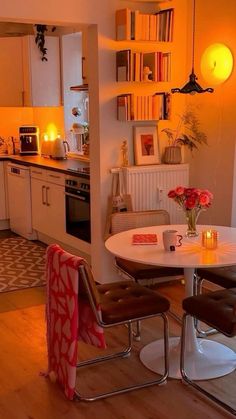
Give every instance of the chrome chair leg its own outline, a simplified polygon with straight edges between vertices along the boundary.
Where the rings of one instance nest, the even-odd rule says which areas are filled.
[[[93,396],[83,395],[76,388],[75,393],[75,400],[91,401],[90,402],[106,398],[112,396],[125,393],[130,391],[148,387],[156,384],[160,385],[166,382],[168,376],[169,366],[169,360],[168,356],[169,352],[169,349],[168,334],[169,336],[168,319],[165,313],[161,313],[160,316],[163,320],[164,334],[164,371],[162,375],[157,379],[143,383],[132,385],[111,391],[98,394]],[[77,366],[78,368],[100,362],[119,357],[120,355],[121,357],[125,356],[127,350],[120,352],[102,357],[80,362]],[[132,335],[132,325],[130,321],[128,324],[128,334],[129,344],[128,349],[131,349]]]
[[[202,330],[200,326],[200,322],[198,319],[194,318],[194,326],[199,338],[205,338],[214,334],[218,333],[216,329],[212,328],[207,329],[206,331]],[[194,282],[193,295],[200,295],[202,292],[202,284],[204,280],[196,274],[194,274]]]
[[[186,330],[186,322],[188,314],[186,312],[183,317],[183,324],[182,329],[181,344],[180,365],[180,370],[183,381],[190,385],[210,399],[214,402],[218,404],[223,408],[231,413],[235,416],[236,414],[236,410],[209,392],[207,391],[199,385],[189,377],[188,376],[185,370],[185,352]]]

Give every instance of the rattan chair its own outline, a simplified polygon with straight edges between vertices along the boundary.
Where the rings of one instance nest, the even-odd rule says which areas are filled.
[[[226,289],[190,297],[183,300],[183,308],[185,311],[183,318],[181,345],[181,360],[180,364],[181,374],[184,381],[189,384],[219,405],[236,416],[236,410],[218,397],[208,391],[195,381],[188,376],[185,369],[185,363],[186,333],[186,322],[189,315],[201,321],[228,337],[234,337],[236,334],[236,288],[231,289]]]
[[[233,266],[229,266],[217,268],[207,268],[197,269],[195,275],[195,287],[194,294],[197,295],[201,294],[204,281],[206,280],[216,285],[226,289],[232,288],[236,287],[236,266],[232,265]],[[205,337],[213,334],[217,332],[216,330],[211,328],[205,331],[199,326],[199,322],[195,318],[195,327],[200,337]]]
[[[145,319],[157,316],[163,318],[164,334],[164,347],[163,351],[164,357],[164,371],[161,376],[151,381],[146,381],[139,384],[134,384],[127,387],[117,388],[111,391],[94,395],[82,395],[77,385],[75,393],[78,400],[92,401],[142,388],[164,383],[168,375],[168,322],[166,314],[169,308],[169,301],[155,292],[132,281],[115,282],[110,284],[96,285],[90,268],[87,264],[79,266],[79,278],[82,279],[85,290],[85,298],[88,298],[98,324],[104,329],[119,325],[127,325],[128,337],[128,345],[123,351],[114,353],[109,355],[81,362],[76,366],[79,368],[120,357],[126,357],[131,353],[132,333],[132,323]],[[101,315],[98,314],[97,306],[101,308]]]

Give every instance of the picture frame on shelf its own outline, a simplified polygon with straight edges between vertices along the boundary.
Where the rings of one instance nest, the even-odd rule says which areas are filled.
[[[158,130],[156,125],[152,125],[148,126],[134,126],[134,157],[135,165],[143,165],[160,164],[159,140],[158,137]]]

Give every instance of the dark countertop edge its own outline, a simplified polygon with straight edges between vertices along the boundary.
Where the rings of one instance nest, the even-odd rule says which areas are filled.
[[[15,158],[11,156],[1,156],[0,154],[0,161],[9,161],[15,163],[19,165],[30,166],[39,167],[43,169],[59,172],[69,175],[74,176],[90,179],[90,175],[86,173],[77,173],[76,171],[65,169],[67,168],[60,168],[51,166],[46,164],[35,162],[30,161],[20,160],[20,156],[17,156],[17,158]],[[68,160],[64,159],[66,160],[60,160],[63,162],[68,161]],[[73,160],[74,163],[76,160],[70,159],[71,160]]]

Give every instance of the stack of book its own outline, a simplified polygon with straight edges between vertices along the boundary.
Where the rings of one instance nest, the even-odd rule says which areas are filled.
[[[165,9],[158,12],[154,14],[146,14],[142,13],[138,10],[132,11],[128,8],[123,9],[116,10],[116,40],[141,40],[152,41],[169,42],[173,41],[173,32],[174,10],[173,8]]]
[[[151,72],[149,76],[149,80],[155,82],[170,81],[171,75],[171,52],[133,52],[129,49],[116,52],[116,80],[120,82],[121,81],[136,81],[140,82],[145,80],[143,73],[144,67],[148,67]]]
[[[170,119],[170,101],[171,95],[166,92],[160,92],[153,95],[135,95],[130,93],[126,94],[119,95],[117,98],[117,118],[119,121],[146,120],[151,120]]]

